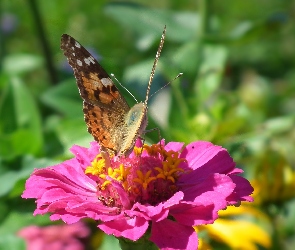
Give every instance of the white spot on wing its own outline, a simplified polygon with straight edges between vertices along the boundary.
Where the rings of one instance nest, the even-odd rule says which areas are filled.
[[[75,46],[78,48],[82,47],[81,46],[76,40],[75,42]]]
[[[73,51],[72,55],[75,56],[75,53]]]
[[[113,84],[112,80],[109,78],[102,78],[101,80],[102,84],[106,87],[108,86],[112,86]]]
[[[84,58],[84,62],[88,65],[90,65],[90,62],[88,58]]]
[[[77,59],[77,64],[80,66],[82,66],[82,62],[81,61]]]
[[[93,57],[91,56],[87,58],[84,58],[85,63],[88,65],[90,65],[92,62],[94,65],[95,62]]]
[[[95,64],[95,60],[91,55],[88,59],[94,64]]]

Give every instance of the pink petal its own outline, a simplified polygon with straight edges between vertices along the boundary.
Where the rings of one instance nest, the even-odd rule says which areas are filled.
[[[237,200],[252,202],[253,200],[253,198],[249,195],[252,194],[254,190],[248,180],[240,176],[232,175],[230,175],[231,179],[236,183],[236,188],[235,188],[233,193],[228,197],[227,198],[227,202],[228,200],[229,204],[235,204]]]
[[[218,212],[214,205],[215,204],[205,205],[198,205],[194,203],[190,204],[187,204],[183,203],[170,210],[170,214],[175,218],[178,223],[188,226],[193,226],[213,223],[218,217]]]
[[[154,242],[161,250],[196,250],[198,247],[198,239],[197,234],[192,227],[182,225],[176,222],[166,219],[159,222],[152,222],[151,235],[150,240]]]
[[[233,182],[231,178],[226,175],[218,174],[214,174],[212,175],[208,175],[206,178],[199,180],[196,178],[194,185],[186,185],[191,182],[178,183],[180,184],[177,184],[183,188],[181,189],[184,193],[184,200],[194,202],[192,201],[198,202],[204,204],[210,204],[214,203],[215,204],[220,201],[225,201],[226,197],[230,195],[233,191],[236,186]]]
[[[86,148],[76,145],[73,146],[70,150],[75,156],[78,162],[83,166],[83,170],[85,170],[86,167],[89,166],[90,162],[96,157],[99,152],[100,148],[99,144],[98,144],[95,142],[91,142],[90,144],[90,148]]]
[[[144,205],[139,203],[135,203],[133,207],[133,210],[141,212],[144,215],[151,220],[151,219],[158,220],[165,218],[167,218],[169,211],[170,210],[164,209],[163,203],[161,203],[155,206],[149,205]]]
[[[82,216],[80,216],[76,214],[71,214],[67,213],[63,214],[62,213],[58,214],[52,214],[50,217],[50,218],[52,221],[59,220],[60,220],[60,219],[66,223],[71,224],[75,223],[86,217],[87,216],[80,215]]]
[[[184,143],[180,142],[170,142],[165,145],[165,150],[169,151],[170,150],[176,151],[177,152],[181,151],[184,145]]]
[[[155,206],[149,205],[143,205],[139,203],[136,203],[133,207],[133,209],[137,209],[148,217],[152,220],[157,221],[163,220],[163,219],[167,218],[169,212],[169,208],[175,205],[180,203],[180,202],[183,198],[184,195],[183,192],[177,192],[168,200]]]
[[[140,217],[135,217],[127,220],[125,219],[118,219],[114,221],[106,222],[100,225],[97,226],[106,233],[108,234],[112,234],[117,237],[124,237],[135,241],[139,239],[145,233],[148,228],[149,224],[144,218]]]
[[[211,173],[222,173],[226,174],[233,170],[235,166],[233,160],[225,149],[219,146],[216,146],[209,142],[200,141],[189,144],[185,148],[179,157],[186,158],[190,167],[190,168],[195,170],[201,168],[202,168],[202,171],[198,172],[202,175],[199,177],[205,176]]]

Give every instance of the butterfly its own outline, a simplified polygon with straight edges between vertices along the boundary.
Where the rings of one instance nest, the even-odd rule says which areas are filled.
[[[83,100],[83,105],[84,119],[88,128],[88,131],[100,145],[102,151],[115,155],[122,156],[127,156],[132,152],[137,138],[144,134],[148,121],[147,115],[148,107],[147,105],[151,84],[154,77],[156,65],[157,65],[164,42],[166,31],[165,25],[161,38],[148,83],[145,101],[135,104],[131,109],[125,99],[107,73],[97,61],[82,45],[69,35],[63,34],[61,38],[61,48],[74,72],[80,95]]]

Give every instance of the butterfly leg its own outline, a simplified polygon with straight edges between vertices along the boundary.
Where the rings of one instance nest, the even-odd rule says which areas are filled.
[[[154,131],[158,131],[158,136],[160,144],[161,149],[162,147],[161,141],[162,139],[160,129],[157,127],[147,130],[144,131],[144,134],[146,134]]]

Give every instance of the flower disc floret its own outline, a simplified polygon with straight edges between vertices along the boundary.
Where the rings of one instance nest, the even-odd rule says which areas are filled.
[[[183,169],[177,166],[182,162],[186,162],[186,160],[179,157],[179,153],[172,150],[167,151],[161,146],[157,144],[151,146],[145,145],[141,148],[135,148],[135,158],[127,158],[118,160],[118,158],[114,157],[110,158],[111,166],[109,167],[104,166],[106,161],[99,153],[85,170],[85,174],[90,174],[97,177],[98,195],[104,201],[111,192],[113,200],[118,207],[121,207],[121,200],[117,190],[111,185],[121,185],[129,199],[132,203],[139,202],[143,204],[151,204],[155,205],[172,196],[177,190],[174,184],[180,175],[180,173],[184,173]],[[137,155],[140,150],[142,155]]]

